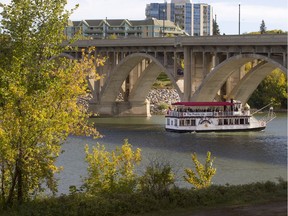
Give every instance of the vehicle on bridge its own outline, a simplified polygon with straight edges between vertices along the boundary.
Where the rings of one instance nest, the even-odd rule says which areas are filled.
[[[169,109],[165,117],[165,128],[167,131],[178,132],[219,132],[254,131],[260,131],[265,129],[268,122],[272,121],[276,116],[274,112],[272,107],[270,107],[268,115],[261,119],[262,120],[257,120],[250,112],[250,108],[247,104],[243,106],[240,101],[231,100],[230,102],[179,102],[172,104],[175,109]]]

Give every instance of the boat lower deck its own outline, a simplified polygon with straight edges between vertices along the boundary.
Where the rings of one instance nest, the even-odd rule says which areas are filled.
[[[218,132],[236,132],[253,131],[261,131],[265,129],[267,127],[263,126],[265,127],[249,128],[237,128],[231,129],[233,128],[227,129],[218,129],[204,130],[198,129],[200,130],[190,129],[192,130],[179,128],[178,129],[174,128],[165,128],[166,131],[180,133],[194,133],[192,132],[201,133]]]

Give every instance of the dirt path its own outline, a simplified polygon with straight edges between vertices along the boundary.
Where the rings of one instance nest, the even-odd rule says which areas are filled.
[[[287,216],[287,201],[279,201],[281,202],[276,202],[261,204],[242,206],[230,207],[218,208],[206,210],[200,210],[197,212],[186,215],[189,216]]]

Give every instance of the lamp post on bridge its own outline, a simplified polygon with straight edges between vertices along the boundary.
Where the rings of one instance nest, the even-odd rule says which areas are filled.
[[[240,10],[241,4],[239,2],[239,18],[238,29],[238,33],[240,36]]]
[[[165,30],[164,32],[165,26],[165,14],[166,10],[164,8],[163,11],[163,27],[162,34],[163,38],[165,35]]]

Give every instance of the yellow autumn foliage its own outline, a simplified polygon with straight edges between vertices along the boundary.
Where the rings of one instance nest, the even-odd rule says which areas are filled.
[[[88,176],[85,180],[85,185],[88,193],[93,194],[104,192],[132,192],[135,188],[136,184],[136,180],[135,167],[141,160],[141,151],[138,147],[134,152],[132,149],[132,145],[128,143],[126,138],[121,148],[116,148],[113,152],[106,151],[105,146],[103,145],[97,144],[97,146],[92,148],[92,152],[90,154],[88,144],[85,148],[86,156],[86,160],[88,164]]]
[[[198,189],[210,187],[213,176],[216,174],[216,168],[213,168],[213,164],[214,158],[212,160],[211,156],[211,152],[208,151],[206,157],[205,165],[201,164],[197,157],[197,155],[196,153],[192,154],[192,160],[194,164],[195,168],[195,171],[189,168],[187,168],[186,167],[185,172],[187,176],[184,176],[185,181],[186,181],[194,186]]]

